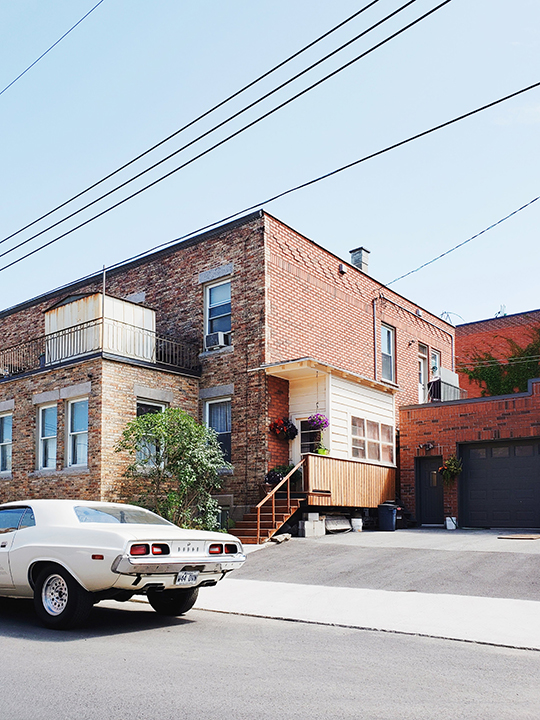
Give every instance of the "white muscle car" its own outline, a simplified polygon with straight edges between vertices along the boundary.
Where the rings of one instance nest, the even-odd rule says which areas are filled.
[[[128,600],[134,595],[145,595],[154,610],[163,615],[179,615],[188,611],[196,601],[199,587],[214,585],[228,573],[245,562],[242,545],[238,538],[224,533],[182,529],[153,513],[136,506],[114,503],[67,500],[30,500],[0,504],[0,596],[33,597],[37,615],[46,626],[59,629],[74,627],[86,619],[93,605],[103,599]]]

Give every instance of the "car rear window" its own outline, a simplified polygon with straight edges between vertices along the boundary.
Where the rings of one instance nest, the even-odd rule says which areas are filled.
[[[108,507],[98,506],[75,506],[74,510],[78,518],[81,523],[109,523],[116,524],[120,523],[133,524],[170,525],[168,521],[149,511],[137,508]]]

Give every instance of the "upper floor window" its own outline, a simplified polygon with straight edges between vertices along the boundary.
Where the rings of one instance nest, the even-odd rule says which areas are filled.
[[[82,399],[69,402],[68,407],[68,466],[86,466],[88,462],[88,399]]]
[[[209,334],[218,332],[231,333],[231,282],[227,281],[217,284],[207,286],[206,291],[206,320],[205,325],[206,329],[205,334]]]
[[[56,469],[57,431],[57,405],[42,406],[39,410],[38,422],[39,434],[38,440],[39,444],[39,469]]]
[[[222,449],[225,461],[231,462],[231,399],[220,399],[207,402],[206,407],[206,423],[208,427],[212,428],[216,431],[218,440]]]
[[[143,465],[156,466],[157,448],[154,442],[148,440],[144,440],[141,446],[136,452],[136,459],[139,464]],[[161,413],[165,410],[166,405],[162,403],[152,402],[144,400],[137,400],[136,413],[137,417],[139,417],[150,414],[157,414]]]
[[[382,368],[382,379],[394,382],[395,380],[395,329],[386,325],[381,325],[381,346]]]
[[[431,373],[433,377],[437,377],[440,375],[441,361],[441,354],[439,351],[431,349],[431,354],[430,362],[431,368]]]
[[[12,414],[0,415],[0,472],[9,472],[12,468]]]

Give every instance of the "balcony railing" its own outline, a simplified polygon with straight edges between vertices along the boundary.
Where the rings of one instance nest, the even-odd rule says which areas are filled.
[[[155,332],[110,319],[100,319],[86,322],[30,340],[0,351],[0,377],[9,377],[53,366],[61,362],[79,358],[101,351],[123,357],[176,369],[182,369],[196,374],[200,373],[197,347],[191,344],[159,336]]]
[[[426,398],[424,399],[424,403],[437,402],[441,402],[464,399],[467,399],[467,390],[461,388],[457,386],[446,382],[439,378],[437,378],[429,382],[426,391]]]

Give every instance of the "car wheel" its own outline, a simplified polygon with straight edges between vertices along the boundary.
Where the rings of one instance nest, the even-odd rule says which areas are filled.
[[[34,605],[36,613],[43,624],[49,628],[58,629],[73,628],[83,623],[87,618],[93,605],[93,595],[80,586],[67,570],[60,566],[50,565],[42,570],[37,577],[34,590]]]
[[[185,613],[192,608],[196,601],[198,596],[198,588],[189,588],[185,589],[180,589],[161,591],[149,591],[147,595],[149,603],[158,614],[166,616],[177,616]]]

